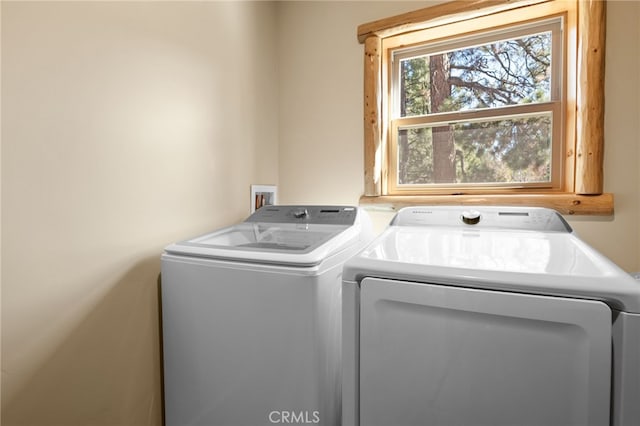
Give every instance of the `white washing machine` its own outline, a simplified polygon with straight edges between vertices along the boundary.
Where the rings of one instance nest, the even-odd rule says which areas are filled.
[[[265,206],[242,223],[196,238],[168,246],[162,256],[162,280],[161,284],[163,344],[165,424],[169,426],[205,425],[210,426],[252,426],[285,423],[309,423],[331,426],[340,424],[341,273],[344,262],[372,239],[370,222],[364,212],[355,207],[333,206]]]
[[[401,210],[384,233],[345,265],[343,277],[343,425],[374,426],[454,425],[475,426],[570,426],[640,426],[640,284],[602,255],[579,239],[559,214],[552,210],[536,208],[462,207],[414,207]]]

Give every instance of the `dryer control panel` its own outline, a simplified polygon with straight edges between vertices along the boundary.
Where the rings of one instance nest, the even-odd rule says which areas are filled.
[[[482,229],[503,229],[549,231],[572,233],[572,228],[556,210],[544,208],[510,207],[482,206],[435,206],[431,207],[421,206],[419,207],[408,207],[399,211],[391,222],[392,226],[435,226],[460,227]]]
[[[326,224],[331,225],[354,225],[357,215],[357,208],[352,206],[285,206],[271,205],[262,207],[245,220],[247,222],[278,223]]]

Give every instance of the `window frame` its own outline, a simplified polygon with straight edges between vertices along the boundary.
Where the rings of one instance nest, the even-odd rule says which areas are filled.
[[[604,54],[606,2],[598,0],[521,0],[477,1],[457,0],[362,25],[358,29],[358,36],[365,48],[364,112],[365,140],[365,193],[360,200],[361,204],[384,204],[393,208],[414,204],[519,204],[552,207],[565,214],[611,215],[613,211],[613,194],[603,193],[603,186]],[[435,188],[411,188],[399,191],[389,180],[393,154],[390,150],[390,124],[389,49],[414,45],[423,40],[458,34],[466,34],[503,26],[495,23],[524,23],[555,16],[562,16],[564,20],[563,41],[565,45],[563,59],[568,70],[562,83],[565,98],[561,148],[554,161],[563,163],[560,180],[552,188],[474,186]]]

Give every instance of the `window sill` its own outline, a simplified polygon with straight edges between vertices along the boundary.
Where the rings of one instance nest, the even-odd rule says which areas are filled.
[[[543,194],[508,194],[486,195],[442,195],[408,196],[399,195],[383,196],[361,196],[360,201],[360,206],[385,207],[393,209],[398,209],[403,207],[419,205],[467,205],[471,206],[486,205],[524,205],[534,207],[545,207],[554,209],[564,215],[586,215],[609,216],[613,215],[614,209],[614,198],[612,193],[605,193],[598,195],[579,195],[571,193],[563,193],[553,194],[545,193]]]

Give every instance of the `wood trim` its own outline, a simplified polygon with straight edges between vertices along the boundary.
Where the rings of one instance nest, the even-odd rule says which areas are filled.
[[[576,193],[583,194],[599,194],[603,192],[604,121],[604,85],[605,63],[606,5],[605,0],[585,0],[579,2],[579,34],[578,101],[576,163]]]
[[[568,193],[558,194],[517,194],[483,195],[409,196],[386,196],[370,197],[364,196],[360,198],[360,206],[387,206],[393,209],[398,209],[403,207],[421,205],[467,205],[471,206],[490,205],[501,205],[505,206],[522,205],[536,207],[545,207],[554,209],[565,215],[590,215],[609,216],[614,214],[614,199],[613,194],[607,193],[591,196]]]
[[[566,12],[566,21],[567,29],[564,33],[565,50],[563,60],[566,65],[568,71],[564,74],[563,87],[564,95],[566,100],[563,125],[564,133],[564,137],[562,147],[564,155],[563,163],[564,167],[562,171],[563,175],[563,186],[565,192],[570,193],[575,192],[575,182],[576,132],[577,115],[578,111],[577,104],[578,53],[577,47],[578,43],[577,36],[578,27],[577,16],[577,4]]]
[[[457,0],[378,20],[363,24],[358,27],[357,36],[360,43],[364,43],[366,39],[373,35],[385,37],[461,21],[534,4],[546,2],[550,0]]]
[[[364,137],[365,151],[364,155],[365,185],[365,196],[382,195],[381,174],[381,112],[381,38],[372,35],[365,40],[364,59]]]

